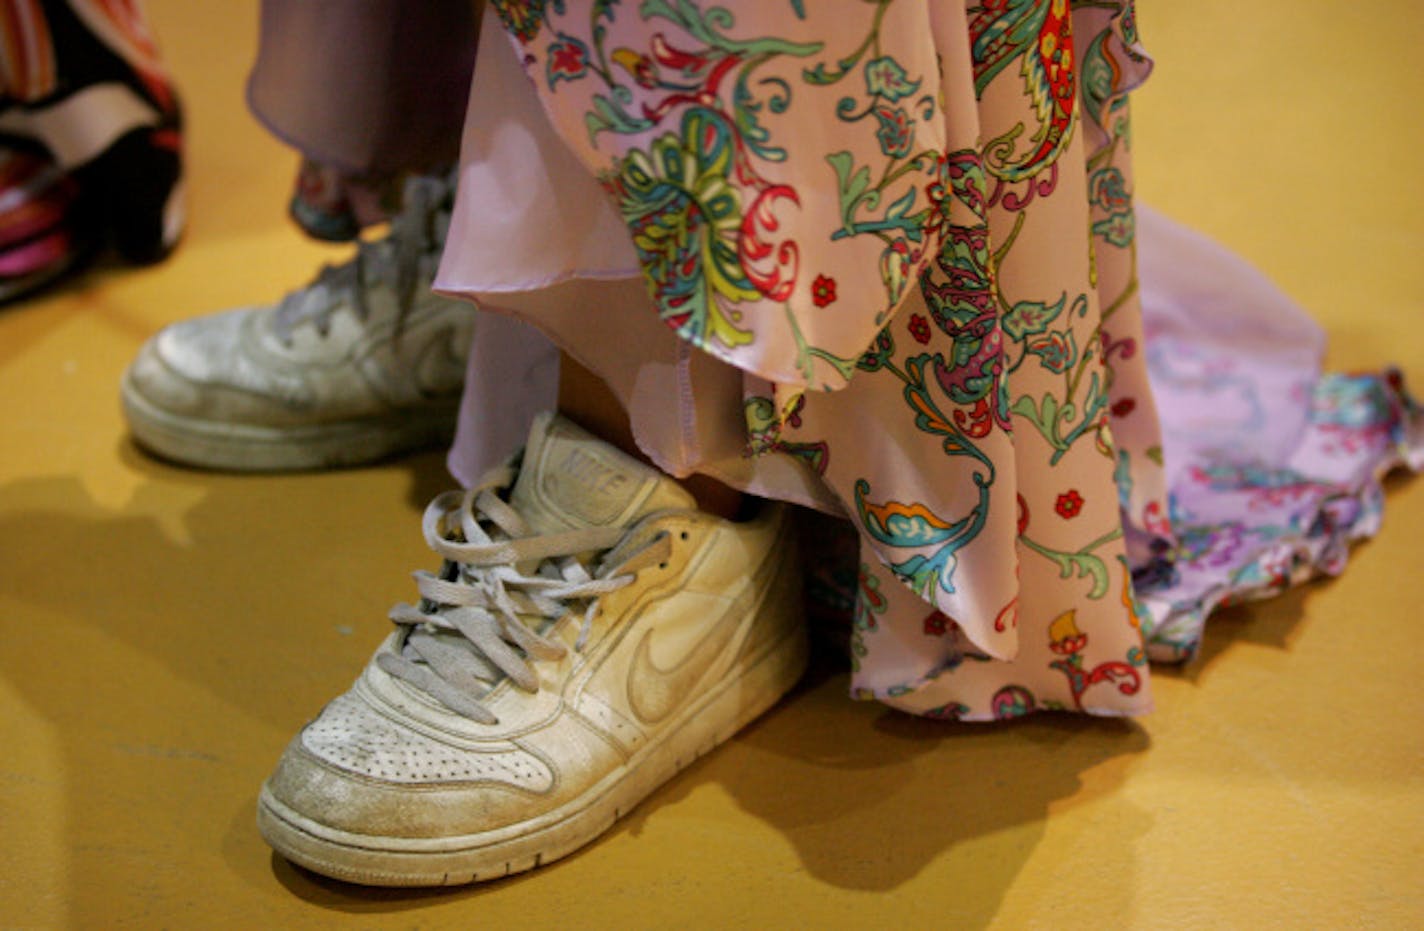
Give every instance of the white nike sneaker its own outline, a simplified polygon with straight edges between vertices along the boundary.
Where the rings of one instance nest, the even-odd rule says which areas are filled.
[[[449,441],[453,431],[476,312],[471,305],[429,293],[448,225],[449,185],[434,178],[420,178],[406,185],[405,207],[385,239],[361,245],[353,261],[324,269],[314,282],[270,306],[237,309],[171,325],[146,342],[122,380],[123,407],[135,440],[156,454],[184,464],[245,471],[293,470],[357,464]]]
[[[447,560],[439,575],[417,573],[421,605],[400,605],[391,613],[397,627],[350,691],[335,700],[293,740],[259,796],[258,825],[266,840],[283,856],[327,876],[373,885],[453,885],[505,876],[560,858],[595,838],[658,786],[766,710],[799,679],[807,660],[798,566],[786,506],[768,503],[757,520],[735,524],[700,511],[678,484],[552,414],[537,418],[517,473],[506,467],[469,492],[444,494],[427,509],[423,526],[430,545]]]

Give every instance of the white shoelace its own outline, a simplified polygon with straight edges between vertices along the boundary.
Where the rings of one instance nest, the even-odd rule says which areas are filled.
[[[398,301],[397,331],[413,305],[423,257],[434,257],[443,244],[451,185],[443,179],[431,177],[414,177],[407,182],[403,192],[402,210],[391,222],[389,235],[375,242],[360,242],[353,258],[338,265],[324,265],[310,285],[285,295],[275,312],[274,329],[280,339],[288,339],[297,326],[309,322],[314,324],[323,339],[328,333],[330,317],[340,302],[336,298],[344,294],[362,321],[369,319],[368,288],[374,284],[388,283],[392,285]]]
[[[513,480],[513,469],[506,467],[493,473],[474,489],[443,493],[426,508],[422,526],[428,545],[447,561],[439,576],[423,571],[414,573],[423,603],[396,605],[390,619],[409,629],[399,654],[381,653],[376,661],[382,670],[424,692],[457,713],[489,725],[499,721],[478,699],[505,677],[524,690],[536,693],[540,683],[528,659],[557,660],[567,653],[565,645],[540,634],[575,607],[584,613],[574,651],[582,650],[591,631],[600,597],[632,583],[639,568],[666,560],[672,547],[665,533],[650,538],[629,534],[628,528],[588,528],[534,536],[524,519],[495,492]],[[578,557],[590,559],[591,571]]]

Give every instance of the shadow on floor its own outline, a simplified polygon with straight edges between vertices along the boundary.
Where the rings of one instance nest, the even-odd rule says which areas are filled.
[[[1200,686],[1206,681],[1217,662],[1236,644],[1245,643],[1285,650],[1300,632],[1306,618],[1306,607],[1312,592],[1330,583],[1330,579],[1318,579],[1306,584],[1278,593],[1267,600],[1227,606],[1212,613],[1206,622],[1197,656],[1188,662],[1180,664],[1160,664],[1154,667],[1154,675],[1175,677]]]
[[[254,476],[189,471],[152,462],[125,443],[120,454],[126,465],[148,477],[120,511],[99,506],[78,479],[68,476],[27,480],[0,487],[0,564],[6,568],[5,596],[95,629],[162,662],[174,675],[210,690],[263,721],[289,722],[298,700],[314,710],[330,696],[320,672],[329,668],[344,685],[353,668],[348,660],[365,656],[388,627],[384,616],[391,603],[414,596],[408,572],[438,563],[420,538],[419,515],[430,496],[451,485],[439,454],[425,454],[388,468],[405,491],[398,499],[360,502],[371,495],[371,478],[356,471],[304,475]],[[70,683],[51,679],[33,686],[59,690],[36,704],[60,708],[72,700]],[[34,670],[11,651],[0,651],[0,666],[22,685]],[[260,691],[234,667],[248,660],[264,665],[248,671],[269,686]],[[330,656],[335,627],[344,633],[339,646],[351,645],[350,656]]]
[[[191,473],[155,464],[125,448],[124,462],[148,479],[120,511],[101,507],[74,476],[35,479],[0,487],[0,562],[7,574],[4,594],[28,616],[51,618],[59,635],[117,640],[123,649],[96,651],[98,666],[59,674],[27,644],[0,652],[0,676],[51,720],[65,747],[70,825],[87,825],[107,802],[93,748],[74,745],[70,735],[122,722],[124,702],[145,701],[102,664],[133,650],[162,665],[171,677],[210,693],[267,731],[289,734],[349,682],[385,629],[384,610],[394,598],[409,598],[407,570],[431,562],[418,533],[418,510],[434,490],[448,486],[440,456],[417,457],[396,469],[404,500],[361,503],[375,483],[354,473],[262,477]],[[972,893],[963,900],[963,924],[986,924],[1042,836],[1050,813],[1112,791],[1150,741],[1133,722],[1049,716],[993,727],[926,721],[847,699],[844,663],[823,651],[803,684],[766,717],[650,797],[607,836],[638,837],[651,819],[706,784],[719,784],[741,809],[784,835],[809,876],[834,888],[894,892],[946,857]],[[183,824],[185,842],[222,847],[221,856],[249,887],[275,879],[292,894],[323,909],[367,913],[405,911],[435,899],[473,897],[537,879],[538,873],[462,890],[368,890],[322,879],[259,852],[248,795],[223,824]],[[260,760],[220,760],[230,782],[252,779],[251,793],[281,746],[274,743]],[[995,863],[959,862],[966,841],[1003,835]],[[178,730],[189,708],[150,709],[161,729]],[[103,869],[77,842],[71,849],[75,877]],[[1114,870],[1131,872],[1131,838],[1116,838]],[[197,767],[178,781],[210,779]],[[597,851],[596,843],[567,864]]]
[[[367,889],[324,878],[272,856],[271,874],[295,895],[321,908],[350,913],[389,913],[421,908],[435,901],[475,899],[533,881],[550,870],[587,868],[579,859],[596,856],[600,843],[645,833],[649,821],[709,783],[720,784],[741,809],[772,827],[789,841],[805,870],[818,881],[840,889],[890,893],[904,886],[932,864],[974,839],[1003,833],[1005,856],[996,862],[958,862],[967,894],[959,903],[955,925],[979,927],[988,924],[1045,829],[1049,812],[1112,792],[1150,742],[1145,732],[1133,722],[1050,715],[992,727],[929,721],[846,699],[847,677],[841,658],[820,650],[804,682],[766,716],[656,792],[601,839],[566,860],[527,874],[472,887],[430,890]],[[1123,896],[1131,896],[1132,837],[1114,837],[1108,845],[1094,840],[1096,867],[1122,875]],[[1143,813],[1138,833],[1145,833],[1151,818]],[[665,867],[676,876],[677,863]]]

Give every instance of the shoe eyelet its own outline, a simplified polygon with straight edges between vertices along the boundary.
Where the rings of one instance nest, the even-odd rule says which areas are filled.
[[[689,535],[687,531],[682,531],[679,535],[680,540],[685,541],[689,540]]]
[[[661,570],[667,570],[669,563],[667,562],[661,562],[658,567]]]

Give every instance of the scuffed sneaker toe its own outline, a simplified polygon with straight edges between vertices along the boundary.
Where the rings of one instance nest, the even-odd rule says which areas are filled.
[[[440,575],[417,573],[421,605],[398,605],[390,615],[397,626],[351,690],[331,702],[287,748],[258,800],[258,824],[276,851],[304,866],[335,878],[377,885],[449,885],[502,877],[551,862],[594,840],[663,783],[773,705],[798,679],[807,662],[796,547],[785,507],[768,505],[753,519],[738,524],[701,512],[677,483],[556,416],[540,415],[523,453],[474,489],[440,496],[428,507],[423,524],[428,544],[447,562]]]
[[[162,348],[170,329],[166,329],[144,344],[126,372],[125,382],[129,391],[137,395],[154,408],[180,415],[196,415],[201,413],[205,400],[200,384],[196,383],[167,362]]]

